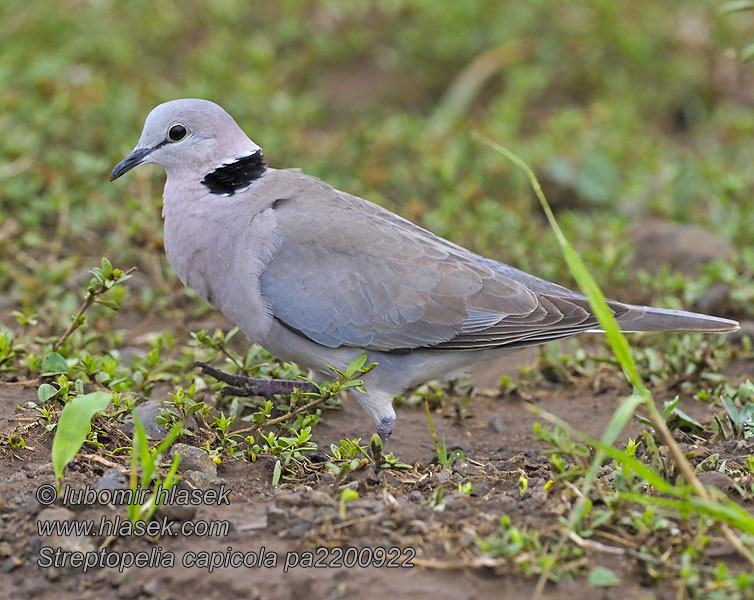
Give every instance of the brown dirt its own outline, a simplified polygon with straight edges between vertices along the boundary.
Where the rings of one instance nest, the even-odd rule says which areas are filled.
[[[115,569],[44,569],[35,565],[41,543],[35,522],[42,508],[33,495],[38,486],[53,481],[50,453],[52,435],[37,425],[33,411],[17,407],[36,397],[35,386],[0,384],[0,436],[22,432],[28,449],[5,454],[0,462],[0,598],[234,598],[436,598],[529,598],[537,579],[521,577],[501,560],[482,560],[473,540],[498,530],[500,514],[508,513],[517,526],[529,525],[540,528],[555,524],[564,507],[560,483],[543,492],[551,471],[531,428],[536,418],[518,397],[473,396],[462,422],[458,420],[452,402],[433,414],[438,433],[466,453],[465,471],[444,469],[438,466],[423,407],[402,406],[389,449],[414,468],[409,471],[375,472],[368,467],[354,474],[360,499],[349,501],[345,522],[338,517],[339,490],[325,469],[313,469],[303,482],[271,486],[273,461],[262,459],[253,464],[243,460],[226,460],[217,468],[220,479],[232,492],[229,506],[200,506],[194,519],[228,520],[232,525],[226,537],[165,537],[155,540],[127,536],[109,541],[108,550],[120,553],[160,548],[176,554],[175,568],[131,569],[119,574]],[[567,386],[544,383],[529,391],[537,405],[560,416],[590,434],[600,435],[626,388],[615,385],[595,394],[593,381],[576,381]],[[363,568],[297,568],[283,573],[285,553],[312,551],[321,546],[388,547],[416,549],[413,569]],[[230,547],[243,552],[264,550],[278,554],[278,568],[227,568],[214,571],[180,566],[183,553],[197,550],[224,552]],[[327,412],[315,431],[321,453],[341,438],[368,437],[373,425],[354,402],[346,398],[342,411]],[[677,591],[671,583],[654,584],[645,580],[631,560],[598,553],[590,563],[607,565],[621,577],[620,598],[675,598]],[[583,600],[614,597],[614,592],[589,588],[582,577],[547,585],[545,598],[570,598],[576,592]],[[93,486],[107,467],[81,455],[68,466],[66,484]],[[70,506],[77,520],[99,519],[104,512],[113,516],[116,509]],[[500,364],[477,369],[472,377],[490,387],[501,374]],[[445,488],[446,509],[434,512],[425,501],[439,485]],[[737,378],[752,374],[752,363],[732,363],[729,373]],[[696,416],[710,415],[705,405],[687,399],[683,408]],[[458,479],[474,484],[472,495],[456,494]],[[517,483],[522,472],[528,477],[530,492],[521,497]],[[504,425],[502,433],[491,426],[490,418],[501,414]],[[634,423],[624,437],[639,432]]]

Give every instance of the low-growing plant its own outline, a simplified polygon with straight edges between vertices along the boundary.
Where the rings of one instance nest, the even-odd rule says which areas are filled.
[[[111,401],[111,394],[104,392],[93,392],[93,393],[77,396],[65,404],[58,422],[56,432],[52,446],[52,461],[58,489],[61,489],[65,467],[76,455],[89,434],[91,421],[96,414],[105,410]]]
[[[624,400],[615,411],[600,441],[577,432],[552,415],[547,417],[597,449],[594,457],[583,478],[580,495],[572,510],[553,554],[559,555],[568,537],[568,532],[576,530],[590,505],[589,494],[602,464],[609,456],[627,466],[643,478],[658,491],[658,495],[624,493],[620,497],[647,506],[661,506],[677,510],[684,514],[700,512],[717,521],[726,538],[744,558],[754,565],[754,554],[730,527],[734,527],[745,533],[754,533],[754,518],[736,503],[724,497],[719,497],[706,489],[695,475],[693,468],[673,438],[662,414],[657,410],[650,393],[639,374],[628,343],[611,311],[599,286],[561,230],[533,171],[521,158],[506,148],[482,138],[484,143],[511,161],[525,173],[554,233],[569,269],[584,294],[588,297],[590,305],[625,375],[634,388],[633,394]],[[662,475],[631,456],[613,446],[619,434],[639,407],[645,412],[659,438],[669,447],[671,458],[687,483],[675,484],[666,481]],[[548,567],[542,571],[534,596],[540,597],[553,562],[548,560]]]
[[[346,519],[346,503],[352,500],[355,500],[359,498],[359,494],[356,490],[346,487],[342,491],[340,496],[339,507],[339,515],[342,521]]]
[[[130,470],[130,489],[133,493],[132,500],[127,508],[127,514],[132,523],[141,520],[146,521],[150,520],[157,508],[157,494],[159,489],[168,490],[172,488],[177,481],[177,470],[180,459],[180,454],[176,452],[165,476],[160,476],[160,467],[163,455],[180,434],[180,425],[174,425],[163,440],[154,448],[150,448],[146,434],[137,413],[133,413],[133,419],[134,431],[131,451]],[[153,484],[156,490],[145,496],[136,492],[149,490]],[[143,498],[145,502],[139,502]]]
[[[15,365],[16,353],[19,348],[14,343],[14,339],[11,332],[0,329],[0,376],[4,373],[10,372],[15,370]]]
[[[209,427],[215,431],[216,438],[221,450],[227,452],[229,456],[234,457],[243,456],[243,451],[239,449],[239,442],[243,436],[239,434],[230,431],[230,428],[236,420],[235,416],[226,417],[222,411],[220,417],[214,417],[213,422]]]
[[[180,387],[175,393],[170,393],[171,400],[166,401],[167,407],[161,409],[161,415],[155,419],[158,424],[164,427],[172,427],[175,425],[179,425],[180,435],[194,436],[191,426],[192,419],[199,417],[203,421],[209,414],[210,408],[206,403],[194,400],[195,392],[195,386],[191,385],[187,391]],[[234,416],[231,421],[226,426],[226,431],[235,418]]]
[[[444,492],[443,487],[437,487],[427,500],[428,505],[436,512],[443,512],[446,506],[443,500]]]
[[[481,551],[486,555],[493,557],[501,556],[516,561],[521,571],[527,574],[541,574],[551,557],[541,557],[543,546],[540,540],[540,534],[536,531],[518,528],[512,525],[509,515],[501,515],[500,520],[499,531],[483,539],[478,539],[476,542]],[[550,578],[556,582],[559,578],[559,572],[550,573]]]
[[[438,460],[440,464],[448,468],[450,468],[458,459],[465,460],[465,455],[460,449],[454,449],[449,454],[446,442],[445,437],[440,440],[436,432],[431,415],[428,402],[425,397],[425,407],[431,433],[435,447]]]
[[[119,306],[115,301],[101,298],[115,286],[128,280],[135,268],[124,271],[118,268],[114,268],[109,260],[103,256],[100,267],[96,267],[91,270],[92,276],[86,289],[87,293],[77,313],[66,330],[52,345],[53,354],[59,349],[73,332],[85,323],[85,312],[95,303],[100,304],[114,310],[118,310]]]

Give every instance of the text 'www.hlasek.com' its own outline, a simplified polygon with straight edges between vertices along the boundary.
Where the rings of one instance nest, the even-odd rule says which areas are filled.
[[[319,547],[309,550],[278,552],[266,548],[242,549],[222,544],[222,548],[172,551],[167,540],[177,537],[225,538],[237,529],[231,521],[216,519],[178,520],[164,515],[150,520],[133,520],[109,511],[94,518],[50,518],[37,520],[37,534],[43,540],[36,565],[43,568],[71,569],[85,572],[102,568],[115,569],[121,572],[131,568],[198,568],[209,572],[225,568],[247,568],[281,569],[285,573],[293,569],[324,568],[412,568],[416,552],[412,547]],[[140,489],[97,489],[89,487],[76,488],[66,485],[60,497],[63,505],[70,507],[109,507],[142,505],[146,502],[174,506],[214,506],[229,505],[230,490],[221,485],[219,489],[189,490],[176,488],[164,489],[158,487],[154,492]],[[59,494],[54,485],[44,484],[37,489],[36,495],[40,504],[50,506],[58,500]],[[136,550],[117,549],[119,541],[134,537],[146,539],[154,543],[149,549]],[[99,548],[86,550],[72,549],[63,540],[85,538],[99,541]]]

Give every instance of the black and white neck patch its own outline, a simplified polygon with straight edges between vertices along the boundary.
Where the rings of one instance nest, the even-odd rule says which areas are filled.
[[[264,173],[267,167],[261,149],[248,156],[242,157],[231,163],[219,167],[205,176],[201,183],[207,187],[212,194],[230,196],[240,189],[247,187]]]

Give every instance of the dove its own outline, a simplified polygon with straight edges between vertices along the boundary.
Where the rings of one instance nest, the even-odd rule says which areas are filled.
[[[394,398],[406,390],[431,379],[448,378],[475,363],[534,346],[601,329],[585,295],[465,249],[373,203],[337,189],[296,169],[277,169],[267,166],[261,147],[251,140],[225,110],[209,100],[181,99],[160,104],[148,114],[137,146],[112,170],[111,182],[140,164],[159,164],[167,173],[163,195],[164,245],[168,260],[183,282],[240,328],[250,340],[280,358],[305,366],[316,378],[328,378],[330,365],[341,370],[363,353],[378,366],[363,376],[364,390],[353,390],[356,400],[371,417],[382,440],[386,442],[395,425]],[[609,300],[608,305],[624,332],[676,331],[722,333],[737,330],[737,321],[683,311],[640,306]],[[268,381],[231,376],[226,381],[244,384],[262,394],[289,392],[302,382]]]

